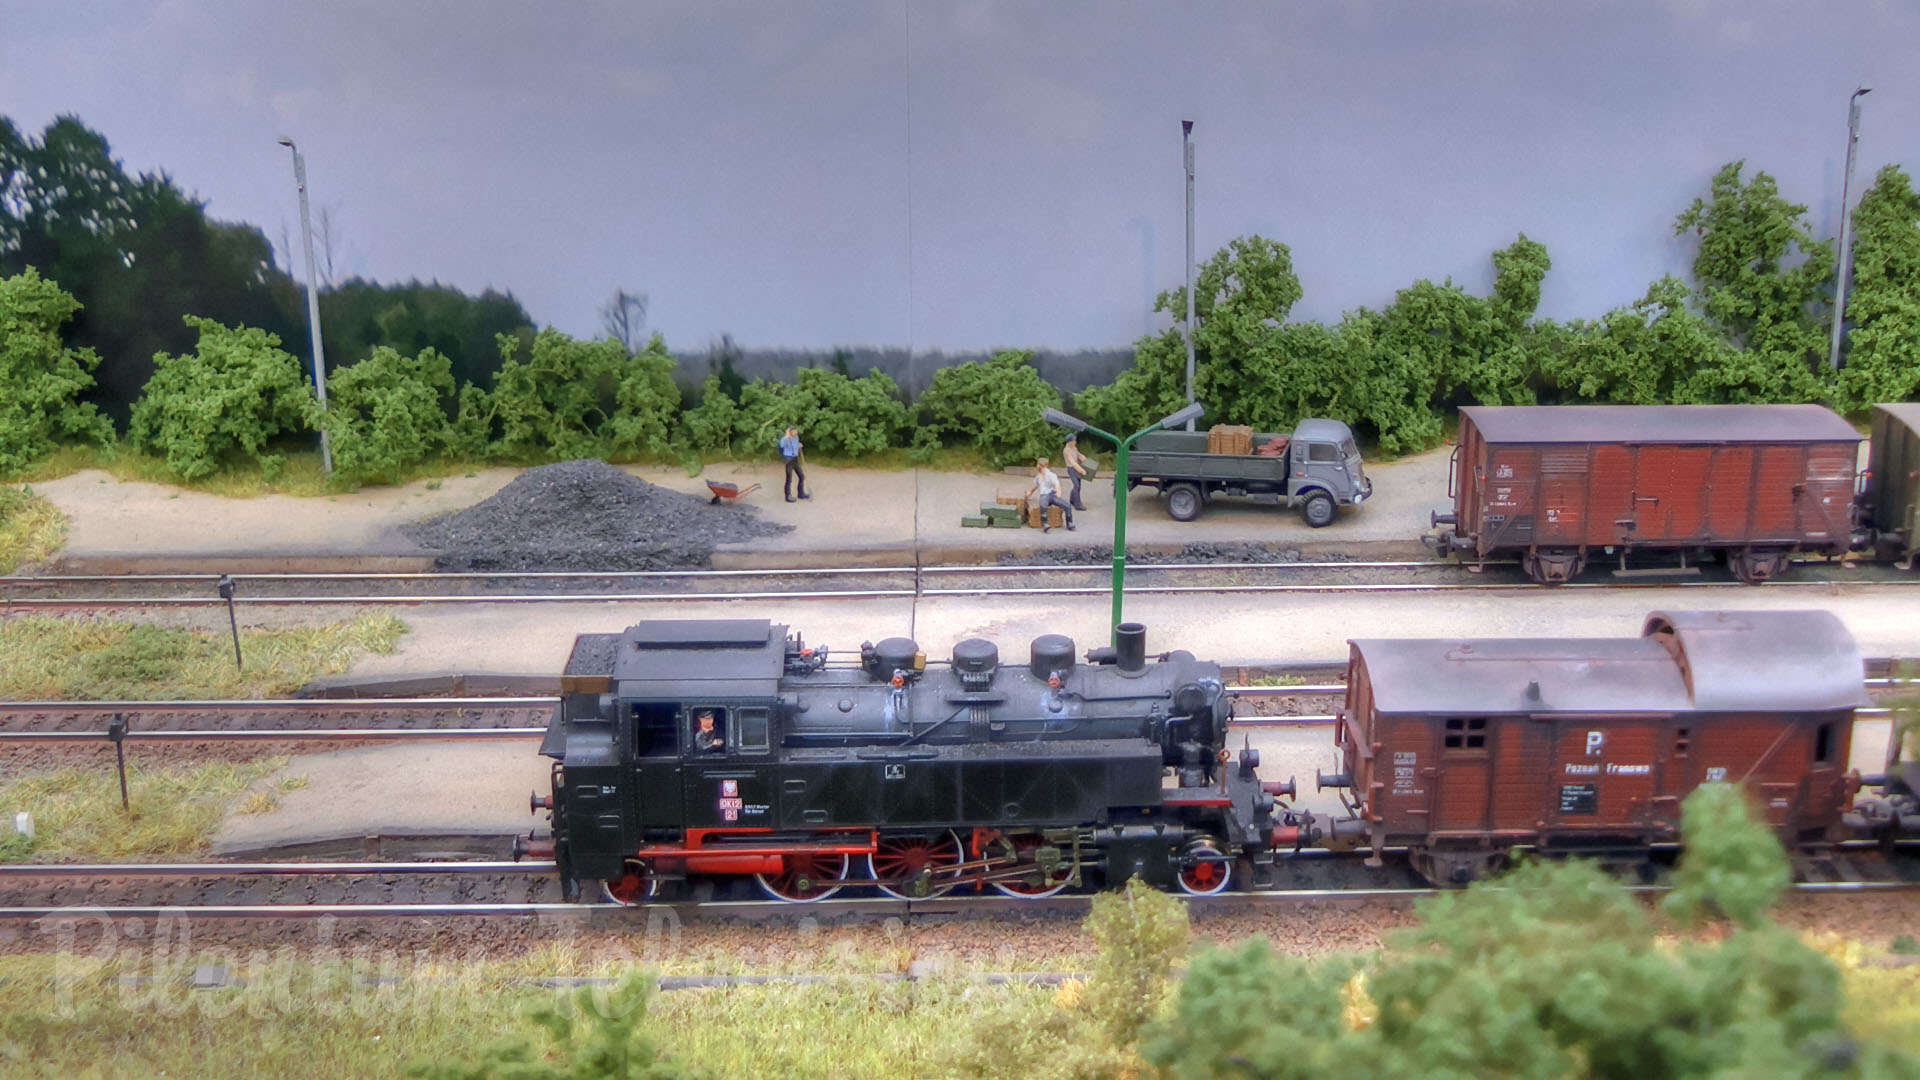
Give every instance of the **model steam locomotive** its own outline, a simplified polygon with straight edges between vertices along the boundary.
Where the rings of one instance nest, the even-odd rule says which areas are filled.
[[[963,888],[1029,898],[1130,877],[1200,895],[1257,882],[1276,861],[1306,847],[1403,849],[1431,880],[1462,883],[1493,867],[1511,847],[1631,852],[1676,838],[1679,801],[1700,782],[1743,782],[1790,844],[1920,831],[1920,768],[1891,753],[1885,776],[1846,771],[1853,711],[1862,701],[1862,664],[1850,636],[1831,614],[1806,612],[1654,614],[1636,639],[1355,641],[1336,741],[1342,768],[1319,783],[1343,791],[1344,812],[1320,818],[1294,806],[1294,783],[1261,782],[1257,750],[1228,748],[1231,705],[1218,666],[1177,650],[1149,657],[1142,626],[1122,623],[1115,646],[1076,656],[1073,641],[1057,634],[1034,638],[1024,663],[1004,664],[994,644],[969,638],[933,662],[908,638],[869,643],[843,661],[767,620],[654,621],[577,639],[542,753],[554,759],[551,793],[533,804],[552,813],[551,849],[570,896],[634,903],[697,878],[751,876],[774,898],[809,903],[853,884],[912,901]]]
[[[979,638],[959,642],[946,662],[930,662],[914,641],[898,637],[867,644],[845,662],[767,620],[646,621],[618,634],[577,638],[542,753],[555,758],[551,796],[534,803],[552,810],[554,854],[571,893],[589,881],[624,903],[699,875],[751,875],[774,898],[807,903],[855,882],[907,899],[935,896],[963,883],[1024,897],[1046,896],[1082,882],[1090,869],[1201,894],[1225,889],[1239,861],[1268,862],[1274,847],[1299,843],[1298,823],[1275,803],[1293,788],[1259,783],[1255,751],[1232,758],[1225,746],[1230,707],[1217,666],[1179,651],[1148,658],[1143,627],[1124,623],[1112,648],[1093,649],[1081,663],[1070,638],[1036,637],[1023,663],[1004,664],[995,645]]]

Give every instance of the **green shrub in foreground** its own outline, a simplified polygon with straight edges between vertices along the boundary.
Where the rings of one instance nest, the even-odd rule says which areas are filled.
[[[236,460],[250,460],[271,472],[278,457],[267,452],[268,442],[281,433],[314,429],[318,419],[318,404],[297,360],[281,349],[278,336],[249,327],[230,328],[208,319],[187,316],[184,321],[200,333],[195,353],[155,356],[155,371],[130,413],[129,440],[135,449],[164,458],[169,470],[182,480],[197,480]]]

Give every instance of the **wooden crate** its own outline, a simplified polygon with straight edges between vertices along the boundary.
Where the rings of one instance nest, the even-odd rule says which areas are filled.
[[[1243,425],[1214,425],[1208,431],[1208,454],[1247,455],[1252,453],[1252,427]]]
[[[996,493],[995,502],[1000,505],[1011,506],[1019,506],[1025,503],[1026,498],[1025,489],[998,489]]]
[[[1047,525],[1054,527],[1060,527],[1064,525],[1064,515],[1062,509],[1057,506],[1048,506],[1047,511]],[[1040,508],[1036,505],[1028,508],[1027,520],[1028,528],[1041,528]]]

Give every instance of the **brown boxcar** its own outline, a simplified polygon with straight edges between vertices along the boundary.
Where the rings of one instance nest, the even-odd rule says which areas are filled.
[[[1330,844],[1409,848],[1416,869],[1438,883],[1471,880],[1515,845],[1546,848],[1633,849],[1676,838],[1680,800],[1704,781],[1742,782],[1784,839],[1798,843],[1833,835],[1859,786],[1859,775],[1847,771],[1854,708],[1864,703],[1862,663],[1851,636],[1835,616],[1821,611],[1652,614],[1638,639],[1352,640],[1346,704],[1336,734],[1344,771],[1321,784],[1351,788],[1350,816],[1331,823]]]
[[[1516,556],[1530,576],[1543,583],[1561,583],[1578,573],[1595,552],[1626,554],[1638,548],[1722,553],[1740,579],[1757,583],[1777,574],[1796,550],[1842,555],[1849,546],[1859,434],[1836,413],[1815,405],[1463,407],[1450,484],[1454,512],[1434,519],[1453,528],[1442,537],[1443,546],[1478,558]]]
[[[1868,468],[1861,509],[1868,536],[1880,557],[1901,560],[1909,570],[1920,552],[1920,403],[1879,404],[1873,409]]]

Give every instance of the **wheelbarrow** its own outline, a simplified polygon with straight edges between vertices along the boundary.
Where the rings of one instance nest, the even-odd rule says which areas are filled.
[[[737,483],[708,479],[706,483],[712,495],[709,505],[718,505],[724,500],[730,504],[758,489],[761,485],[756,482],[742,489]]]

